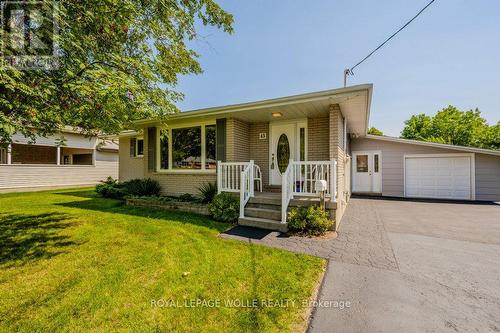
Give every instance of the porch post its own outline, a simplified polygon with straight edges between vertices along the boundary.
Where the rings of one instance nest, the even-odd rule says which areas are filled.
[[[8,165],[12,164],[12,144],[9,144],[7,147],[7,163]]]
[[[250,171],[249,169],[250,177],[250,196],[253,197],[254,197],[254,160],[250,160]]]
[[[57,154],[56,159],[56,163],[59,167],[60,163],[61,148],[62,147],[58,146],[56,148],[56,154]]]
[[[333,202],[337,202],[337,185],[336,187],[337,181],[337,161],[334,159],[332,159],[331,162],[331,172],[332,174],[330,178],[331,198],[331,199]]]
[[[216,170],[217,176],[217,191],[219,195],[221,193],[222,181],[222,174],[221,165],[221,161],[217,161],[217,166]]]

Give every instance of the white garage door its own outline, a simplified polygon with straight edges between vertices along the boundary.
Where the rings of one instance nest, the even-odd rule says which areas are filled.
[[[454,199],[472,199],[471,180],[471,156],[463,156],[443,157],[445,156],[434,157],[429,155],[425,157],[405,157],[405,195],[408,197],[431,198]]]

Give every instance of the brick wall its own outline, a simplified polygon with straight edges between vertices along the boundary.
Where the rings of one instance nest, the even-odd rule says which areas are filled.
[[[53,146],[43,146],[24,144],[12,144],[12,164],[57,164],[57,148]]]
[[[144,178],[144,157],[130,157],[130,137],[125,137],[119,139],[119,180],[124,181],[137,178]]]
[[[308,118],[308,159],[314,161],[314,160],[319,161],[330,160],[329,151],[329,120],[327,116],[322,118]]]
[[[262,173],[262,177],[263,185],[269,185],[269,122],[263,123],[256,123],[250,124],[249,133],[249,159],[254,160],[256,164],[260,167]],[[266,139],[259,139],[259,133],[266,133]]]
[[[329,149],[330,159],[337,159],[337,184],[338,198],[336,216],[337,221],[339,222],[345,210],[347,203],[349,190],[346,188],[345,177],[345,173],[346,155],[343,146],[343,134],[344,128],[343,117],[339,105],[335,104],[330,107],[329,123],[330,127],[329,142]],[[335,226],[338,227],[338,222]]]
[[[226,157],[227,161],[232,162],[242,162],[250,160],[249,147],[249,129],[250,127],[248,123],[232,118],[228,118],[226,125]]]

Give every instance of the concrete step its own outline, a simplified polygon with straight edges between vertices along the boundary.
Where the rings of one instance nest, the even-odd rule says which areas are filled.
[[[254,197],[249,198],[249,199],[248,203],[253,204],[261,204],[274,205],[281,206],[281,196],[273,196],[269,195],[269,196],[264,195],[260,194],[262,195],[257,195]]]
[[[280,221],[262,218],[252,217],[246,217],[244,218],[239,218],[238,220],[238,224],[241,225],[261,228],[262,229],[273,230],[282,232],[286,232],[287,230],[287,224],[285,223],[281,223]]]
[[[281,205],[274,204],[258,203],[254,203],[248,202],[246,206],[246,208],[254,208],[265,209],[270,210],[281,211]]]
[[[281,220],[281,211],[278,206],[271,206],[274,207],[278,207],[278,209],[270,209],[262,208],[248,207],[248,205],[245,209],[245,216],[251,217],[264,218],[279,221]]]

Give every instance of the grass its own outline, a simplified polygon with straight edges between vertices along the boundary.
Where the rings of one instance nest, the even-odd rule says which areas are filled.
[[[180,212],[169,212],[125,206],[120,201],[98,198],[91,189],[0,195],[0,331],[91,331],[222,332],[270,332],[303,331],[306,324],[305,311],[300,302],[310,299],[325,264],[322,259],[220,238],[218,234],[228,227],[204,217]],[[288,306],[263,306],[263,300],[288,301]],[[256,307],[233,307],[227,304],[236,300],[246,302]],[[185,307],[196,300],[205,302],[204,306]]]

